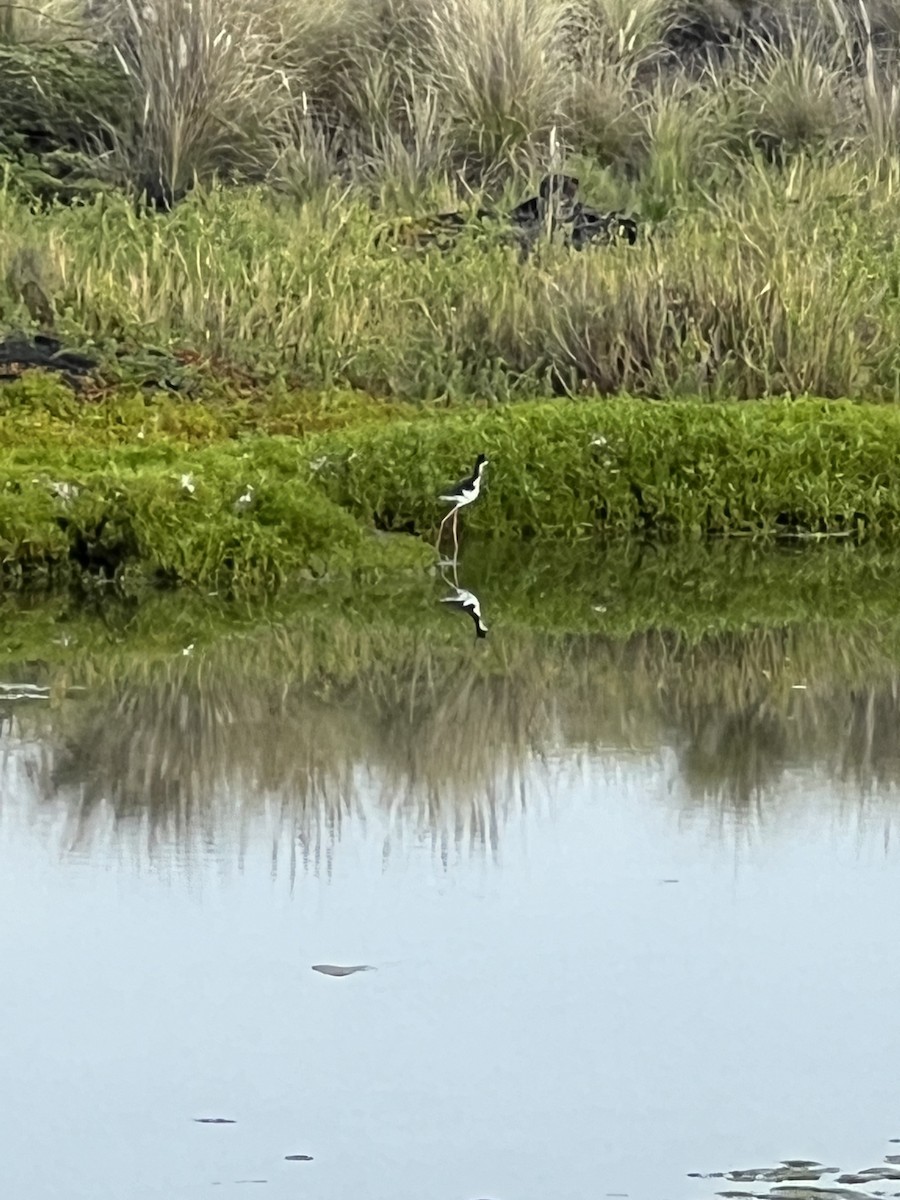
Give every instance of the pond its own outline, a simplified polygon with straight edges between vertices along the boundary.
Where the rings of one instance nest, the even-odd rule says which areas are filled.
[[[900,1194],[900,968],[894,942],[900,892],[896,818],[900,801],[900,555],[839,545],[770,550],[729,546],[518,553],[466,551],[458,585],[478,597],[488,636],[477,638],[471,615],[442,604],[454,580],[314,590],[255,605],[222,596],[66,597],[0,601],[0,1002],[4,1098],[0,1158],[3,1194],[30,1200],[179,1200],[208,1195],[426,1200],[539,1200]]]

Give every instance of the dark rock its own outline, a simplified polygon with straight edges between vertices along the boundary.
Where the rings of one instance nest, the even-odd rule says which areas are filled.
[[[21,333],[14,333],[0,339],[0,367],[6,366],[14,369],[0,372],[0,381],[16,380],[23,369],[38,367],[57,372],[74,388],[78,388],[80,384],[98,364],[95,358],[79,352],[62,349],[62,343],[55,337],[43,334],[28,336]]]
[[[555,226],[570,220],[574,211],[576,197],[579,186],[579,178],[559,173],[546,176],[541,180],[538,197],[532,197],[516,206],[509,212],[509,218],[515,225],[524,226],[549,223]]]
[[[374,970],[377,968],[367,965],[362,965],[344,966],[329,964],[315,964],[311,969],[319,973],[335,977],[343,977],[360,972]]]
[[[638,218],[628,216],[618,211],[604,213],[585,205],[577,204],[572,218],[570,239],[574,248],[580,249],[592,242],[600,244],[610,244],[623,240],[632,245],[636,242],[638,234]]]
[[[638,218],[616,211],[605,213],[576,200],[580,180],[560,172],[543,177],[537,196],[530,197],[505,213],[495,210],[479,209],[473,214],[458,212],[444,213],[382,231],[376,239],[376,245],[393,244],[421,250],[433,248],[449,250],[463,231],[487,220],[495,223],[503,236],[519,247],[521,258],[526,258],[540,238],[562,231],[565,243],[579,250],[590,244],[608,245],[623,241],[634,245],[638,235]]]

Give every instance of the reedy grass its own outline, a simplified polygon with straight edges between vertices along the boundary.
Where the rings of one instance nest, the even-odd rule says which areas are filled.
[[[551,130],[564,153],[599,153],[601,165],[619,165],[638,175],[653,156],[657,130],[672,152],[671,114],[687,79],[694,96],[704,93],[706,141],[729,129],[729,152],[692,162],[693,146],[676,166],[685,185],[698,165],[704,186],[736,157],[761,144],[777,160],[818,148],[830,154],[867,147],[879,158],[895,153],[899,67],[892,45],[900,20],[898,0],[795,0],[746,6],[714,0],[465,0],[394,0],[362,6],[350,0],[224,0],[155,0],[146,6],[94,2],[80,21],[82,35],[113,55],[130,81],[134,101],[109,128],[123,172],[139,189],[154,179],[163,198],[178,194],[195,179],[288,177],[304,190],[334,174],[344,181],[403,178],[411,189],[434,176],[503,180],[515,169],[536,173],[548,164]],[[3,8],[6,36],[53,36],[53,3],[31,9]],[[57,0],[60,19],[72,23],[71,0]]]
[[[608,114],[609,80],[615,78],[623,109],[647,109],[647,123],[632,126],[624,160],[634,168],[653,152],[653,130],[681,89],[684,66],[672,65],[672,46],[689,43],[687,77],[701,76],[709,99],[706,121],[711,128],[730,125],[738,149],[761,142],[779,157],[819,147],[837,148],[880,136],[898,79],[888,40],[900,21],[896,0],[861,5],[847,0],[806,0],[764,5],[749,19],[737,6],[705,0],[680,5],[672,0],[513,0],[393,1],[368,9],[340,0],[322,6],[281,0],[233,0],[211,8],[202,0],[158,0],[140,17],[135,9],[106,30],[135,79],[137,109],[145,115],[136,140],[166,170],[174,164],[204,180],[233,170],[261,178],[288,148],[296,166],[308,147],[340,174],[392,177],[404,155],[420,178],[432,169],[486,173],[545,162],[551,129],[576,153],[589,147]],[[195,68],[190,97],[170,72],[186,52]],[[243,165],[220,139],[223,127],[236,134],[236,143],[255,148]],[[712,67],[708,49],[725,40],[730,48]],[[691,162],[684,160],[680,175],[689,179]]]
[[[103,346],[155,344],[241,365],[310,388],[357,387],[374,395],[412,400],[477,398],[491,400],[563,393],[742,399],[784,394],[894,401],[900,390],[900,354],[895,333],[900,323],[900,258],[889,230],[900,217],[900,163],[876,180],[856,162],[799,157],[788,171],[773,169],[758,156],[745,162],[737,183],[666,219],[637,247],[597,248],[576,255],[549,244],[522,264],[515,250],[492,240],[489,234],[464,236],[454,252],[416,254],[377,240],[395,227],[396,206],[374,213],[362,196],[331,190],[303,206],[260,189],[196,194],[161,222],[110,196],[76,209],[36,212],[0,190],[0,279],[23,244],[45,256],[48,277],[61,281],[52,299],[61,331],[72,339]],[[639,197],[606,175],[594,175],[597,198],[612,207]],[[658,159],[653,170],[657,193],[681,187],[674,163]],[[31,323],[20,300],[0,289],[0,310],[8,322]]]
[[[137,95],[135,125],[109,126],[115,152],[122,160],[122,172],[156,198],[171,202],[191,185],[196,177],[264,177],[274,164],[279,144],[286,139],[294,107],[289,80],[272,61],[271,31],[266,29],[265,15],[239,0],[156,0],[145,7],[128,0],[114,16],[112,48]]]

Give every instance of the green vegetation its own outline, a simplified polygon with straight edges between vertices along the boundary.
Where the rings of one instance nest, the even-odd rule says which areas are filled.
[[[900,409],[817,401],[653,405],[633,400],[521,403],[478,413],[391,409],[391,416],[364,399],[344,392],[266,403],[224,396],[203,403],[122,387],[113,398],[90,401],[74,396],[57,380],[26,377],[0,391],[0,551],[7,580],[56,583],[83,573],[252,591],[304,578],[427,568],[437,560],[430,540],[444,511],[439,491],[483,449],[490,457],[485,495],[465,516],[466,533],[496,539],[640,536],[655,539],[717,535],[816,535],[889,536],[900,519],[900,481],[892,467],[900,455]]]
[[[151,7],[56,0],[26,6],[0,3],[0,331],[54,329],[68,347],[97,356],[101,365],[80,393],[34,376],[0,387],[0,558],[5,579],[64,580],[83,571],[249,591],[300,578],[423,567],[434,560],[429,547],[382,532],[431,533],[441,510],[435,495],[484,448],[493,458],[486,499],[467,515],[467,530],[504,535],[888,534],[900,516],[895,403],[900,396],[900,136],[899,1],[801,0],[750,5],[709,0],[397,0],[361,6],[353,0],[156,0]],[[589,203],[641,213],[639,243],[573,250],[548,237],[526,258],[474,219],[449,250],[417,248],[415,233],[429,213],[520,201],[546,170],[574,172]]]
[[[889,530],[900,518],[900,484],[892,468],[900,447],[900,411],[869,406],[805,401],[737,405],[682,403],[654,406],[626,400],[515,405],[481,415],[470,414],[325,434],[309,443],[320,464],[316,475],[333,500],[361,515],[372,513],[391,528],[429,527],[436,511],[434,501],[447,463],[471,461],[480,450],[493,462],[483,500],[466,513],[466,527],[487,534],[579,537],[595,533],[644,533],[651,536],[789,532],[793,531],[854,532]]]
[[[198,451],[170,446],[142,447],[140,442],[117,453],[97,449],[60,453],[14,450],[2,454],[4,485],[0,493],[0,552],[8,582],[59,583],[85,574],[115,576],[125,585],[150,581],[259,590],[285,582],[338,574],[420,569],[434,557],[430,548],[409,539],[379,538],[298,478],[298,447],[271,439],[258,439],[246,450],[239,444]]]
[[[353,0],[159,0],[147,9],[95,0],[88,15],[69,0],[48,0],[40,7],[0,4],[0,144],[8,162],[0,195],[0,278],[25,246],[45,260],[54,322],[66,336],[106,352],[148,343],[312,388],[344,386],[415,402],[445,397],[483,400],[588,393],[739,399],[788,394],[894,401],[900,388],[900,260],[893,235],[900,213],[900,68],[892,49],[900,23],[898,0],[781,0],[777,3],[652,0],[396,0],[362,7]],[[573,170],[592,204],[641,213],[642,244],[570,253],[550,244],[526,261],[487,232],[472,229],[452,254],[411,252],[391,234],[430,212],[521,200],[548,168]],[[68,207],[47,202],[47,187],[27,182],[29,170],[60,175],[59,155],[82,159],[96,198]],[[15,286],[0,289],[0,319],[9,324],[34,321]]]
[[[127,199],[104,194],[85,206],[36,211],[7,188],[0,199],[0,320],[33,328],[33,318],[9,274],[24,246],[45,265],[47,304],[68,343],[114,360],[115,352],[150,346],[206,362],[219,377],[237,368],[262,386],[280,381],[307,389],[346,387],[415,403],[438,399],[492,401],[540,396],[624,393],[652,398],[740,399],[802,394],[893,402],[900,388],[900,255],[891,232],[900,218],[900,164],[881,180],[860,163],[801,158],[789,173],[754,160],[741,166],[716,198],[679,203],[637,246],[596,247],[577,253],[549,243],[522,264],[517,251],[474,229],[452,253],[420,253],[391,244],[398,201],[373,212],[367,192],[327,186],[302,205],[267,188],[197,192],[164,217],[136,211]],[[618,188],[594,170],[584,189],[602,203],[624,203]],[[403,205],[423,210],[457,205],[445,189]],[[525,180],[505,188],[509,203],[530,190]]]

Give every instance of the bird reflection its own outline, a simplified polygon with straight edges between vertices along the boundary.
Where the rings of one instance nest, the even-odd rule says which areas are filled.
[[[445,584],[451,588],[451,593],[441,598],[439,602],[464,613],[472,619],[474,625],[476,641],[487,637],[488,627],[483,620],[480,600],[474,593],[460,586],[455,559],[452,564],[453,568],[453,581],[449,580],[442,570],[442,578]]]
[[[464,612],[473,620],[477,639],[485,638],[488,632],[488,628],[482,619],[480,601],[472,592],[462,588],[454,587],[453,594],[441,598],[440,602]]]

